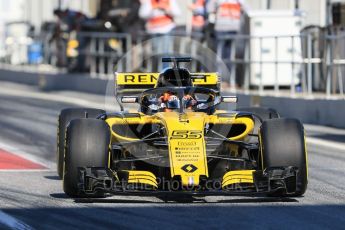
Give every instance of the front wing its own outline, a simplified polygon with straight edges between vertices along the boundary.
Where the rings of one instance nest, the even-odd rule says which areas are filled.
[[[128,176],[119,178],[120,172],[115,172],[108,168],[86,167],[79,167],[79,182],[78,186],[80,194],[90,195],[91,196],[96,194],[101,191],[107,194],[120,195],[162,196],[171,195],[211,196],[223,196],[230,195],[235,196],[267,194],[280,193],[278,194],[287,195],[296,193],[297,183],[296,179],[298,171],[297,167],[282,167],[268,168],[263,171],[260,170],[252,172],[252,181],[235,181],[231,186],[216,188],[207,188],[207,186],[202,186],[186,188],[171,189],[161,188],[155,185],[155,183],[147,184],[144,186],[130,182],[131,179]],[[152,178],[144,177],[148,180],[153,181]]]

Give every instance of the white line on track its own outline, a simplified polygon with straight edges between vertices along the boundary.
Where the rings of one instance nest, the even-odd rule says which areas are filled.
[[[1,223],[6,226],[12,229],[19,230],[29,230],[33,229],[33,228],[19,220],[7,214],[0,210],[0,223]]]
[[[88,101],[83,99],[66,96],[47,93],[41,92],[23,91],[19,91],[10,89],[2,88],[0,92],[0,94],[18,97],[23,97],[37,99],[48,101],[60,102],[82,106],[90,108],[90,107],[94,108],[98,108],[103,105],[102,104]]]
[[[56,170],[50,169],[0,169],[0,173],[16,172],[20,172],[21,173],[26,172],[30,173],[28,172],[56,172]]]
[[[306,139],[307,143],[312,144],[319,146],[331,148],[337,149],[343,151],[345,151],[345,144],[337,142],[319,139],[320,138],[316,138],[308,137],[308,135]]]

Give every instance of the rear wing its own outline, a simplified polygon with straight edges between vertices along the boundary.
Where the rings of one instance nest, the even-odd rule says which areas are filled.
[[[115,89],[116,95],[128,95],[139,94],[148,89],[156,88],[157,83],[160,75],[160,73],[115,73]],[[220,88],[220,80],[217,73],[192,73],[190,74],[193,86],[197,86],[219,90]]]

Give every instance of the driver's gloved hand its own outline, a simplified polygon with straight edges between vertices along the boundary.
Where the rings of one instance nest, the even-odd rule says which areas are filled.
[[[198,110],[199,109],[205,109],[209,106],[208,105],[204,103],[201,103],[196,106]]]

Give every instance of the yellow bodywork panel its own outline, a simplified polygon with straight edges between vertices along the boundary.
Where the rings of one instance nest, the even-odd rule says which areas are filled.
[[[112,117],[107,119],[106,122],[108,123],[109,127],[113,127],[113,125],[132,125],[136,124],[140,125],[149,124],[162,124],[162,122],[154,116],[145,116],[145,115],[141,113],[140,116],[136,117],[123,117],[125,118],[117,117]],[[126,141],[124,142],[133,141],[137,141],[141,138],[137,138],[122,136],[117,133],[111,128],[112,135],[117,141],[121,142]]]
[[[184,114],[175,113],[176,112],[162,113],[157,115],[164,121],[168,136],[169,146],[170,168],[172,177],[177,176],[181,177],[182,186],[195,185],[199,185],[200,176],[204,176],[208,177],[208,172],[206,154],[206,148],[204,138],[204,129],[206,114],[202,113],[196,113],[192,112]]]
[[[252,132],[254,128],[254,120],[248,117],[242,117],[236,118],[236,116],[235,112],[233,116],[225,117],[219,117],[218,114],[208,116],[207,123],[212,124],[222,124],[227,125],[242,124],[246,126],[246,128],[244,132],[243,132],[239,135],[228,138],[235,141],[240,140],[241,140],[248,136],[248,134]]]
[[[219,83],[218,78],[218,74],[216,73],[193,73],[191,74],[193,81],[193,86],[197,86],[212,85],[216,85]]]
[[[125,172],[128,172],[128,183],[131,184],[145,184],[153,186],[154,188],[158,188],[157,180],[155,175],[153,173],[146,171],[139,171],[133,170],[129,170]]]
[[[248,134],[252,132],[254,128],[254,122],[250,117],[245,117],[235,118],[235,113],[233,117],[219,117],[216,115],[207,115],[203,113],[188,112],[183,115],[182,113],[182,117],[189,117],[194,114],[199,114],[206,115],[203,118],[203,125],[207,124],[221,124],[228,125],[239,124],[243,124],[247,127],[245,131],[239,135],[229,138],[229,140],[241,140],[248,136]],[[128,125],[134,124],[138,124],[142,125],[151,123],[152,124],[162,124],[162,125],[166,124],[165,116],[159,114],[172,114],[169,112],[161,112],[163,113],[158,113],[154,115],[150,116],[140,113],[140,116],[127,118],[113,117],[107,119],[106,121],[110,127],[117,124]],[[137,138],[133,138],[121,136],[112,130],[112,135],[116,137],[120,141],[137,141],[141,139]],[[200,130],[204,130],[203,126]],[[199,117],[201,116],[196,116]]]
[[[254,183],[253,176],[253,172],[256,170],[238,170],[234,171],[230,171],[226,173],[223,177],[222,184],[222,188],[226,187],[227,186],[235,184],[248,183]]]
[[[170,164],[171,176],[180,176],[182,181],[183,186],[195,186],[199,185],[200,176],[204,176],[208,177],[208,172],[206,152],[206,145],[204,135],[205,124],[222,124],[227,125],[240,124],[245,125],[245,131],[234,137],[230,137],[229,140],[241,140],[246,137],[251,133],[254,127],[254,121],[249,117],[242,117],[236,118],[236,114],[229,116],[222,117],[217,115],[207,115],[206,113],[189,111],[185,113],[171,112],[161,112],[151,115],[147,115],[140,113],[136,116],[130,117],[111,117],[105,120],[111,128],[113,142],[124,142],[139,141],[141,138],[122,136],[114,131],[113,125],[128,125],[137,124],[141,125],[148,124],[159,124],[165,127],[168,143]],[[252,182],[252,176],[243,178],[235,177],[230,173],[224,176],[223,181],[225,181],[224,186],[248,179],[248,183]],[[134,177],[131,181],[135,181],[138,177]],[[144,178],[141,178],[141,182],[144,182]]]

